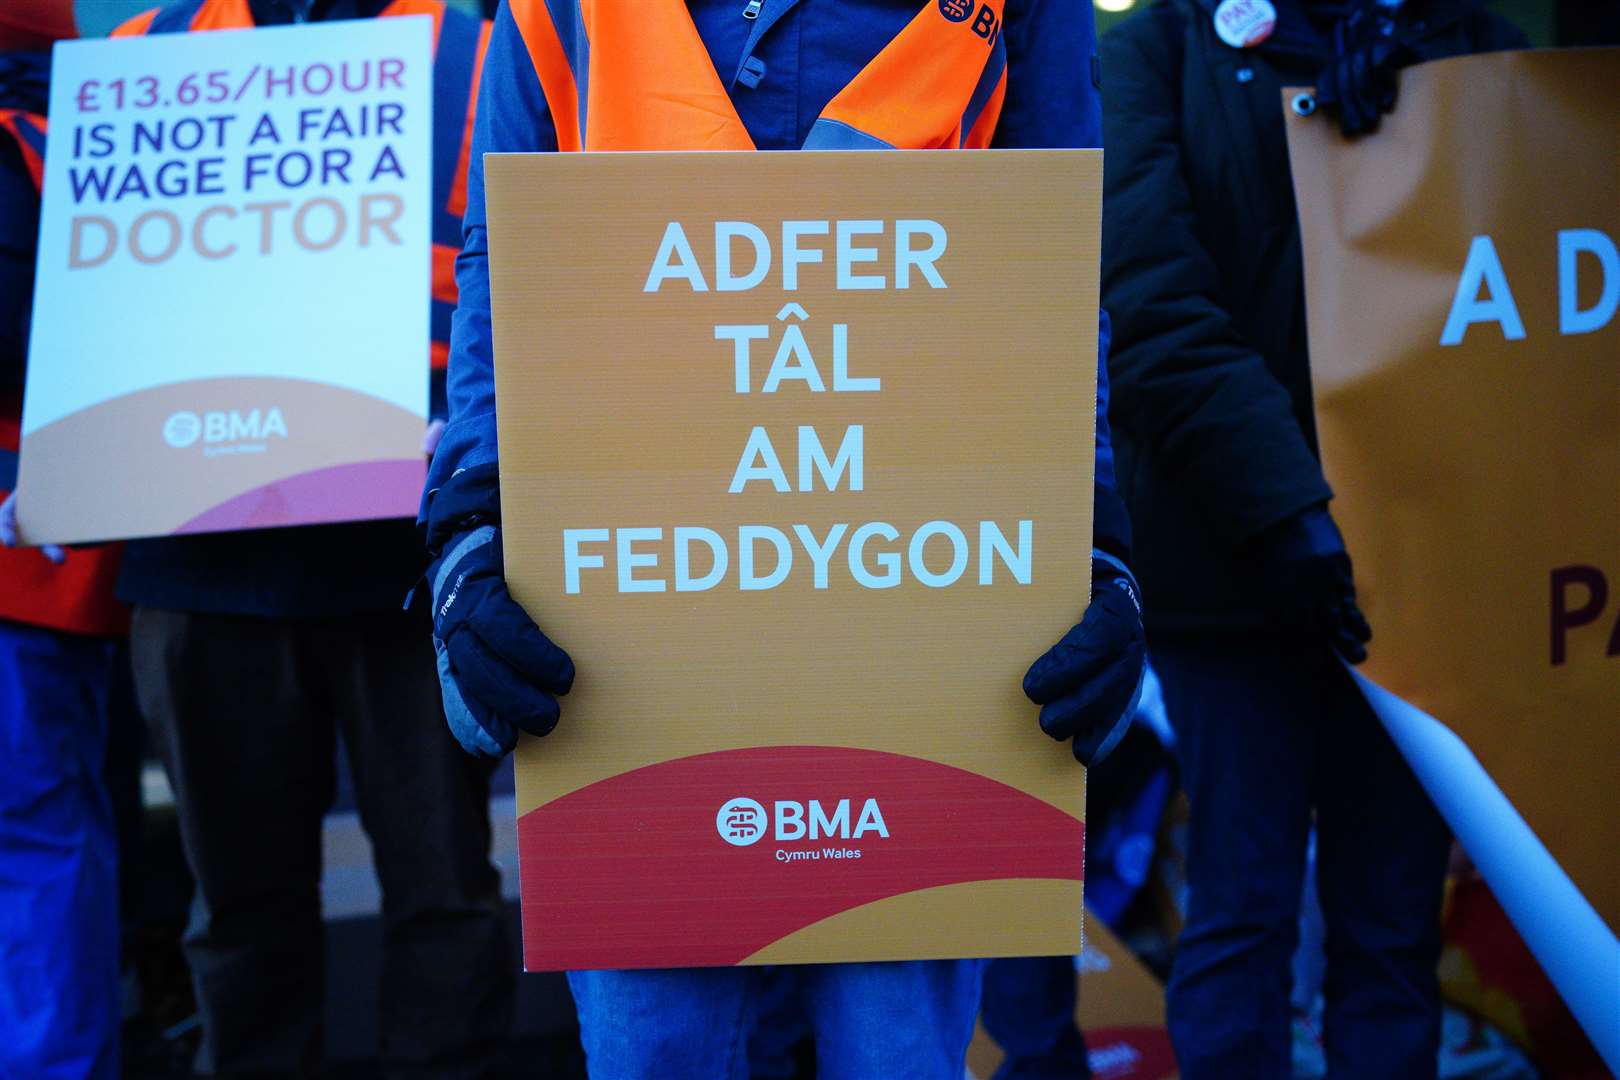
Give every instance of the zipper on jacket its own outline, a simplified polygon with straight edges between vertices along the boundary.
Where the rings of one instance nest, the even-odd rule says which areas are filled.
[[[757,19],[764,5],[764,0],[750,0],[742,12],[743,18],[751,20]]]

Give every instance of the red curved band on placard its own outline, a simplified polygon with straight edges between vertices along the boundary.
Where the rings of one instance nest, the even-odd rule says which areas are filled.
[[[1059,808],[998,781],[948,765],[896,754],[854,748],[794,746],[739,749],[687,757],[634,770],[581,788],[523,815],[518,821],[526,969],[535,970],[708,966],[738,963],[766,946],[825,918],[881,899],[945,885],[1016,878],[1081,880],[1083,868],[1083,823]],[[875,798],[888,837],[867,829],[861,836],[777,839],[776,803],[818,801],[828,817],[848,798],[848,833],[855,833],[862,806]],[[716,819],[721,807],[737,797],[758,801],[770,814],[769,827],[759,840],[742,847],[724,840]]]
[[[421,458],[354,463],[323,468],[280,479],[240,495],[199,514],[175,530],[176,534],[212,532],[333,521],[350,521],[407,516],[418,501],[425,479],[425,462]]]

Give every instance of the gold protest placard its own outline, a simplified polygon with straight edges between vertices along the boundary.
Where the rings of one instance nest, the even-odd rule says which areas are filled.
[[[1088,598],[1093,475],[1101,154],[1085,151],[895,153],[491,155],[486,159],[505,553],[513,593],[576,660],[579,675],[555,733],[520,745],[517,762],[526,964],[530,969],[701,965],[1065,953],[1078,950],[1085,779],[1066,746],[1045,739],[1019,684],[1026,666],[1081,617]]]

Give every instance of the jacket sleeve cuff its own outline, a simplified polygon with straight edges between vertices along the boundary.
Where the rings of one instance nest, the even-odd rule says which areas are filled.
[[[500,523],[499,475],[497,463],[491,462],[458,470],[439,489],[430,489],[426,495],[418,524],[422,531],[427,549],[436,556],[457,535],[479,525]]]
[[[1099,482],[1095,487],[1093,522],[1093,546],[1123,563],[1128,563],[1131,556],[1131,524],[1125,503],[1113,485]]]

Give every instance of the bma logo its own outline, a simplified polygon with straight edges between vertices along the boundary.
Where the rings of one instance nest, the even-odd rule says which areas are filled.
[[[163,437],[170,447],[182,449],[194,444],[201,435],[203,426],[200,418],[195,412],[181,411],[169,416],[163,425]]]
[[[953,23],[965,22],[977,12],[977,16],[969,29],[992,46],[1001,28],[1001,22],[996,12],[988,2],[976,4],[974,0],[938,0],[939,11],[944,18]]]
[[[716,816],[716,828],[723,840],[734,846],[748,846],[763,838],[767,830],[767,818],[765,808],[755,800],[743,797],[737,797],[729,800],[722,806]]]
[[[774,840],[779,841],[831,839],[859,839],[870,833],[886,839],[890,835],[877,800],[867,797],[858,813],[853,812],[850,798],[838,801],[830,810],[814,798],[807,803],[781,799],[774,803]],[[734,846],[749,846],[764,837],[771,821],[763,805],[753,799],[736,797],[727,801],[716,814],[716,827],[721,837]]]
[[[285,439],[288,433],[282,412],[277,406],[264,410],[254,409],[243,412],[235,410],[206,412],[200,415],[191,411],[180,411],[170,415],[163,425],[163,438],[172,448],[183,449],[195,444],[200,438],[206,445],[260,441],[276,436]]]

